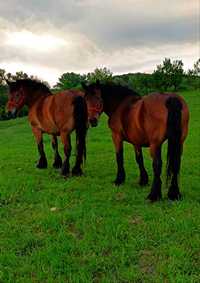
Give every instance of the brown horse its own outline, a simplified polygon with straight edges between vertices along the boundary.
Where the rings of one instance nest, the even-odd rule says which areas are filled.
[[[70,90],[61,92],[53,95],[48,87],[44,84],[35,80],[27,79],[21,79],[14,82],[7,81],[9,88],[9,99],[7,105],[7,110],[14,115],[25,105],[27,105],[29,109],[28,118],[37,143],[40,156],[37,166],[39,169],[47,168],[47,161],[44,150],[43,143],[43,132],[52,135],[52,145],[55,156],[53,166],[56,168],[62,168],[61,172],[63,176],[68,176],[70,171],[69,158],[70,158],[71,150],[70,134],[75,128],[76,132],[76,145],[77,153],[75,165],[72,170],[72,175],[81,175],[82,171],[81,167],[85,156],[86,156],[86,137],[88,120],[87,115],[87,106],[83,97],[83,92]],[[64,147],[65,159],[63,163],[58,151],[58,147],[57,136],[60,136]]]
[[[112,136],[116,151],[116,157],[118,168],[115,184],[120,186],[125,180],[125,172],[123,164],[123,141],[126,141],[134,145],[136,158],[140,171],[140,185],[146,185],[148,182],[148,175],[145,169],[143,161],[142,147],[150,147],[150,153],[153,160],[153,168],[154,176],[150,194],[147,196],[151,201],[155,201],[161,199],[161,177],[160,179],[162,165],[161,152],[161,148],[164,141],[168,139],[167,168],[167,176],[171,183],[169,188],[168,195],[169,199],[173,200],[177,200],[181,198],[178,182],[178,177],[180,169],[182,149],[184,141],[187,135],[188,131],[189,113],[187,105],[183,98],[176,94],[170,93],[165,94],[157,93],[152,94],[142,97],[135,92],[125,87],[110,83],[104,84],[97,82],[88,86],[83,84],[87,104],[93,125],[97,124],[97,120],[99,116],[103,111],[108,115],[109,119],[108,123],[112,132]]]

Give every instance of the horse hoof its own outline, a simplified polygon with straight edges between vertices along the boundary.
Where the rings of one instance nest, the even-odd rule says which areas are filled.
[[[82,176],[83,174],[82,170],[80,169],[82,168],[78,168],[74,167],[72,170],[72,176]]]
[[[140,178],[139,184],[142,188],[143,187],[148,185],[148,179],[146,180],[142,179],[142,181]]]
[[[62,160],[60,156],[57,156],[54,161],[53,166],[55,169],[58,169],[62,167]]]
[[[117,179],[113,182],[115,186],[119,186],[123,184],[124,182],[124,180],[119,180]]]
[[[53,168],[58,169],[60,169],[62,167],[62,163],[54,162],[53,164]]]
[[[35,166],[39,169],[46,169],[47,167],[47,161],[39,161],[37,165]]]
[[[61,176],[68,178],[70,176],[70,172],[65,170],[61,169]]]
[[[151,202],[155,202],[161,200],[162,197],[161,194],[150,193],[147,197],[147,199],[151,201]]]
[[[139,183],[140,186],[144,186],[148,185],[148,177],[147,173],[143,173],[145,174],[141,174],[140,178]]]
[[[177,201],[182,199],[182,196],[180,192],[168,192],[168,198],[173,201]]]

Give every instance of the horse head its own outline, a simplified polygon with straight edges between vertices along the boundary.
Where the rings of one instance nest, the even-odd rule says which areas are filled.
[[[8,114],[14,117],[16,116],[16,115],[19,111],[25,104],[26,100],[26,97],[25,92],[23,87],[20,83],[20,81],[11,82],[7,80],[6,81],[7,83],[9,88],[8,99],[7,105],[6,106]]]
[[[84,83],[82,83],[82,87],[83,87],[85,93],[85,97],[88,111],[88,120],[92,127],[96,127],[98,123],[98,120],[100,116],[103,111],[103,101],[101,95],[101,86],[99,81],[95,82],[97,83],[93,83],[89,85],[87,85]]]

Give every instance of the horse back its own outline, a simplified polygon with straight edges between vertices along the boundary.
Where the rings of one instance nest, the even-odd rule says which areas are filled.
[[[129,139],[129,130],[131,124],[135,129],[138,122],[138,118],[140,115],[142,104],[142,99],[138,97],[135,97],[129,96],[120,104],[112,115],[109,120],[109,127],[110,127],[112,131],[118,132],[124,139],[128,141]]]
[[[29,120],[32,126],[38,128],[44,132],[51,134],[59,135],[61,131],[65,131],[69,132],[74,129],[74,106],[73,102],[75,97],[84,95],[82,92],[70,90],[68,91],[64,91],[38,100],[29,111]]]
[[[110,128],[114,131],[118,131],[122,135],[123,139],[133,144],[143,146],[148,146],[153,143],[162,143],[166,138],[166,132],[168,112],[166,105],[166,102],[169,97],[177,97],[181,101],[182,105],[182,142],[186,138],[188,130],[189,111],[186,103],[182,97],[176,94],[169,93],[167,94],[163,94],[153,93],[136,100],[128,99],[122,103],[111,117],[109,124]]]

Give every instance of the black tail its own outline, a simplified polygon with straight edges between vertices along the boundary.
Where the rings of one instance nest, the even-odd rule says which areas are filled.
[[[166,102],[166,106],[168,110],[167,129],[168,146],[167,159],[167,180],[168,182],[170,178],[171,180],[172,175],[178,176],[180,170],[181,158],[182,149],[181,142],[181,136],[182,132],[181,123],[182,112],[181,114],[182,106],[181,101],[176,97],[169,97]]]
[[[77,154],[80,164],[83,162],[83,159],[86,159],[86,140],[88,119],[87,112],[87,106],[84,98],[80,96],[77,96],[74,100],[74,118],[75,122],[76,138],[76,144]]]

